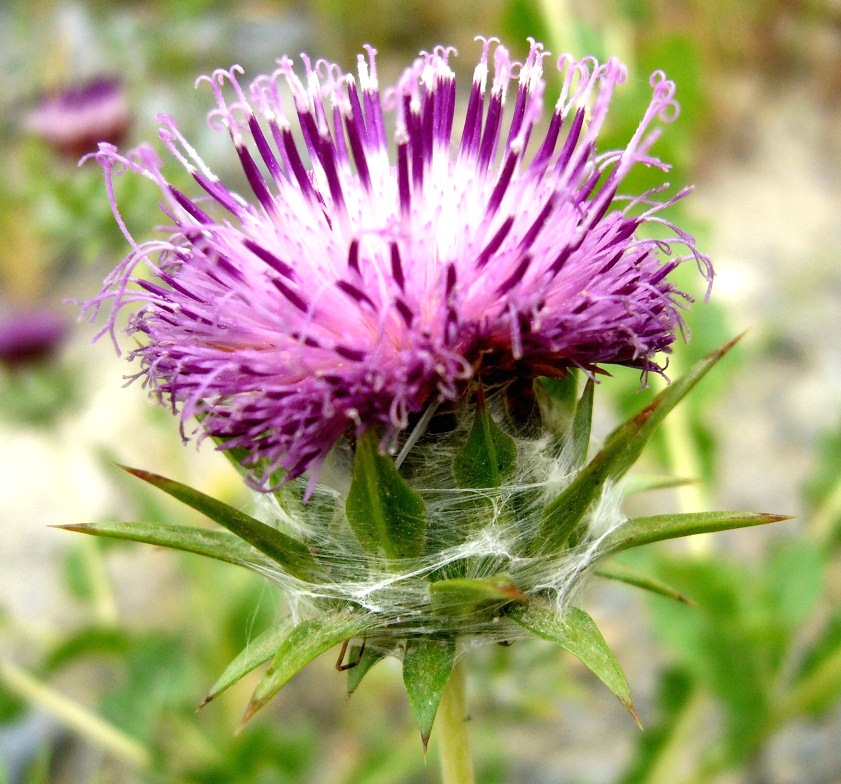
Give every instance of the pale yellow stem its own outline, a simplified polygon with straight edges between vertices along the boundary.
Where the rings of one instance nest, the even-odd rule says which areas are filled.
[[[48,713],[69,729],[132,767],[143,769],[151,767],[152,753],[142,744],[89,710],[51,688],[8,660],[0,659],[0,679],[7,689],[32,705],[40,708]]]
[[[466,684],[462,662],[458,662],[455,667],[443,692],[436,722],[436,732],[438,736],[443,784],[474,784],[475,780],[472,761],[470,753],[466,699]]]

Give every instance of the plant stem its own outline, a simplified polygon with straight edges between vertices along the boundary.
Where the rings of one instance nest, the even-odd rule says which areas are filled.
[[[92,589],[94,609],[99,622],[107,627],[113,627],[118,622],[118,614],[116,602],[111,584],[106,568],[100,542],[92,537],[86,537],[82,543],[84,556]]]
[[[667,738],[657,751],[650,767],[643,779],[644,784],[668,784],[675,781],[686,781],[687,749],[698,730],[703,707],[703,698],[696,685],[673,721]]]
[[[7,660],[0,658],[0,681],[8,690],[49,713],[68,728],[127,764],[140,769],[147,769],[151,767],[152,757],[150,750],[141,743],[81,705],[62,695]]]
[[[436,726],[439,733],[440,745],[440,755],[443,784],[474,784],[475,780],[469,745],[468,720],[466,705],[466,682],[462,663],[458,661],[444,689],[439,708]]]
[[[841,649],[837,649],[834,653],[827,657],[810,673],[801,679],[780,702],[772,714],[771,727],[775,729],[794,717],[806,714],[815,703],[819,704],[835,691],[841,683]]]

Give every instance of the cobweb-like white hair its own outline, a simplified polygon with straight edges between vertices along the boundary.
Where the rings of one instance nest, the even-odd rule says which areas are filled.
[[[514,437],[518,456],[511,473],[499,488],[476,490],[454,486],[453,461],[466,437],[473,417],[460,411],[453,430],[422,438],[407,456],[403,469],[427,507],[427,553],[420,557],[395,560],[371,557],[357,542],[346,519],[345,507],[352,462],[350,446],[344,443],[335,448],[306,504],[300,500],[307,479],[296,480],[287,491],[257,497],[263,519],[306,540],[329,570],[329,578],[320,584],[306,582],[269,568],[257,569],[281,586],[295,624],[342,604],[361,607],[381,619],[370,635],[375,642],[438,634],[445,628],[476,643],[502,642],[526,635],[522,628],[493,613],[464,614],[464,609],[430,594],[430,582],[453,576],[480,579],[506,575],[521,594],[548,597],[562,614],[602,554],[601,541],[626,520],[620,512],[621,488],[609,483],[585,519],[577,542],[559,555],[530,555],[526,550],[542,523],[545,506],[570,484],[578,472],[570,466],[570,455],[546,434],[536,438]]]

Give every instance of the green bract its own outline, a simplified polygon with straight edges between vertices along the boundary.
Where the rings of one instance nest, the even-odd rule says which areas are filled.
[[[243,724],[262,708],[302,667],[327,650],[344,643],[338,668],[347,671],[347,692],[351,695],[370,668],[386,656],[402,657],[405,688],[425,746],[428,742],[441,696],[464,641],[502,642],[533,634],[567,649],[591,669],[635,716],[630,691],[622,669],[590,616],[570,603],[573,588],[590,572],[687,602],[683,595],[661,582],[623,565],[599,562],[619,551],[670,538],[774,522],[782,516],[726,512],[662,515],[626,520],[615,514],[617,483],[628,472],[663,419],[731,347],[732,343],[707,356],[657,396],[644,410],[614,430],[597,454],[587,462],[594,383],[588,380],[580,397],[573,372],[564,379],[537,379],[534,389],[541,420],[525,439],[517,434],[492,396],[487,402],[481,385],[426,432],[412,434],[416,442],[399,466],[383,450],[372,429],[337,446],[330,469],[341,480],[307,489],[304,479],[287,483],[276,494],[276,525],[264,523],[184,485],[144,471],[126,470],[203,513],[226,531],[149,523],[103,523],[67,527],[90,534],[139,541],[199,554],[247,567],[281,584],[289,599],[291,615],[255,639],[227,668],[205,698],[203,705],[260,665],[270,662],[247,708]]]

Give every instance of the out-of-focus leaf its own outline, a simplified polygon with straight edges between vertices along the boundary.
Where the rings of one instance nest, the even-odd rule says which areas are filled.
[[[762,580],[765,586],[763,599],[769,602],[776,622],[794,630],[803,622],[820,598],[824,585],[824,576],[827,566],[827,553],[822,549],[805,538],[786,542],[771,551],[762,566]]]
[[[681,478],[645,476],[638,476],[634,475],[626,480],[624,487],[624,493],[625,497],[642,493],[675,488],[696,484],[698,480],[690,478]]]
[[[348,609],[338,613],[306,620],[291,629],[281,642],[268,668],[257,686],[241,721],[240,729],[248,723],[290,679],[312,660],[329,649],[347,639],[361,635],[376,623],[373,615],[354,609]]]
[[[770,698],[778,678],[778,671],[790,643],[790,631],[780,623],[773,608],[763,596],[765,592],[761,574],[721,559],[680,559],[672,557],[653,559],[657,575],[694,599],[698,605],[689,609],[677,603],[653,599],[650,606],[655,633],[666,644],[692,677],[718,697],[724,708],[723,753],[730,764],[741,764],[756,748],[771,720]]]
[[[26,772],[23,784],[51,784],[52,775],[51,774],[53,754],[53,749],[51,745],[47,744],[38,750],[33,764]]]
[[[62,570],[65,584],[72,596],[84,603],[92,603],[95,596],[95,590],[91,577],[87,555],[82,547],[72,547],[67,549],[62,560]],[[83,541],[79,538],[78,542]]]
[[[636,753],[627,772],[623,775],[618,784],[643,784],[651,780],[651,776],[662,756],[669,753],[670,747],[672,752],[682,753],[680,741],[674,747],[675,734],[680,732],[682,714],[688,707],[693,694],[693,685],[691,677],[682,669],[669,669],[660,676],[658,699],[660,716],[656,726],[647,726],[645,732],[640,736],[636,745]]]
[[[834,705],[841,694],[841,607],[836,607],[816,642],[808,650],[801,668],[789,689],[797,704],[793,708],[815,715],[823,713]]]
[[[421,637],[408,643],[404,657],[403,668],[403,678],[410,705],[420,733],[424,748],[426,750],[443,690],[455,665],[455,641],[451,639],[430,639]]]
[[[234,658],[219,678],[213,685],[199,707],[201,709],[216,697],[257,667],[270,659],[275,655],[289,633],[291,624],[286,619],[272,626],[247,644],[245,648]]]
[[[22,699],[8,691],[1,681],[0,684],[0,725],[13,721],[20,717],[26,710],[26,704]],[[0,760],[1,765],[3,760]]]
[[[613,553],[659,541],[693,535],[767,524],[792,519],[788,516],[763,513],[718,512],[702,512],[700,513],[668,514],[637,518],[626,521],[602,540],[602,551],[606,554]]]
[[[69,635],[47,653],[43,663],[44,674],[50,674],[61,668],[78,660],[86,657],[107,655],[116,656],[124,656],[131,650],[133,643],[131,636],[125,631],[117,628],[96,626],[84,628]]]
[[[809,519],[813,530],[818,538],[836,548],[841,541],[841,428],[836,427],[822,435],[815,451],[816,461],[804,490],[804,495],[810,511]]]
[[[346,503],[347,520],[365,551],[375,555],[382,549],[388,557],[394,559],[416,557],[423,553],[426,530],[426,508],[421,496],[401,477],[392,459],[380,453],[376,435],[370,429],[357,439],[352,479]]]
[[[612,432],[601,451],[579,473],[569,486],[545,508],[541,526],[531,546],[533,553],[540,554],[557,552],[564,547],[572,533],[591,505],[598,497],[606,480],[621,478],[639,457],[655,430],[672,409],[680,402],[735,343],[737,338],[696,363],[689,371],[664,390],[642,411]]]
[[[459,578],[440,580],[430,584],[430,593],[433,604],[438,610],[449,615],[459,615],[470,614],[490,605],[500,605],[510,602],[523,602],[526,598],[508,575],[501,574],[486,578]]]
[[[199,686],[193,661],[186,651],[185,640],[177,635],[154,632],[140,637],[135,635],[131,648],[121,659],[125,670],[120,685],[111,688],[102,696],[100,707],[103,717],[139,740],[148,742],[159,733],[162,718],[191,704]]]
[[[694,604],[694,602],[664,582],[626,565],[611,561],[600,566],[595,572],[596,576],[622,582],[666,597],[687,604]]]
[[[499,487],[503,479],[509,474],[515,463],[517,454],[516,444],[512,438],[499,428],[491,416],[485,404],[484,394],[480,386],[477,395],[476,411],[472,427],[462,448],[455,456],[453,466],[456,483],[459,487],[479,489]]]
[[[207,530],[189,526],[182,526],[159,523],[127,522],[103,522],[55,526],[59,529],[85,533],[90,535],[144,543],[187,552],[250,568],[257,566],[270,566],[271,562],[238,537],[227,532]]]
[[[580,608],[570,607],[562,617],[550,604],[533,601],[527,605],[515,608],[509,615],[513,620],[537,636],[559,645],[578,658],[607,686],[626,708],[637,723],[639,722],[626,678],[617,660],[592,618]]]
[[[318,565],[306,546],[301,542],[261,522],[226,504],[186,485],[146,471],[122,466],[127,472],[145,481],[200,512],[227,529],[273,560],[289,573],[304,580],[312,579],[319,571]]]

